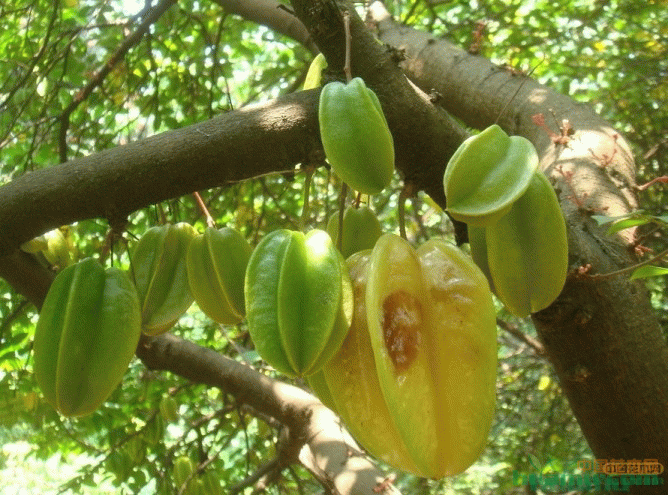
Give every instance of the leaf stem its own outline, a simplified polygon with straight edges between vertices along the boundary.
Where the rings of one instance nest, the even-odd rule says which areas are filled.
[[[589,278],[594,279],[600,279],[609,278],[631,272],[643,266],[648,265],[660,260],[668,255],[668,248],[655,256],[647,260],[637,264],[622,269],[607,273],[599,274],[585,275]]]
[[[339,203],[338,224],[337,239],[335,240],[337,248],[341,251],[342,249],[342,242],[343,222],[345,206],[345,201],[347,194],[347,184],[342,181]]]

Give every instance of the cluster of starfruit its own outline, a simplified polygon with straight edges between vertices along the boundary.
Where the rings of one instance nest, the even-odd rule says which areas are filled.
[[[354,297],[354,310],[351,327],[340,349],[320,371],[307,377],[308,383],[325,404],[337,413],[360,444],[373,455],[395,467],[424,477],[439,478],[461,472],[476,460],[485,446],[494,411],[496,366],[496,324],[494,307],[486,279],[478,267],[461,251],[441,240],[431,240],[415,249],[401,237],[385,233],[372,249],[354,254],[347,259]]]
[[[523,317],[546,308],[557,298],[564,286],[568,264],[568,248],[565,222],[555,193],[547,178],[538,168],[538,156],[532,144],[525,138],[518,136],[509,137],[498,125],[494,125],[466,140],[451,158],[444,173],[444,185],[448,210],[452,217],[467,224],[472,257],[485,273],[495,293],[513,315]]]
[[[228,324],[240,322],[244,317],[244,276],[251,250],[250,246],[237,230],[226,228],[218,230],[209,228],[201,235],[188,223],[152,227],[141,237],[132,254],[130,274],[114,268],[105,269],[90,257],[59,272],[47,293],[35,332],[34,349],[34,369],[37,382],[48,403],[65,416],[81,416],[93,412],[104,402],[120,382],[133,356],[141,334],[156,335],[168,331],[196,300],[204,313],[215,321]]]

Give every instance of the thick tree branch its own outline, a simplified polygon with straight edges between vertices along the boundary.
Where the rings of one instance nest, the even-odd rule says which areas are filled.
[[[395,153],[396,165],[406,181],[419,190],[424,190],[439,204],[444,205],[445,200],[442,185],[442,175],[447,161],[468,134],[457,122],[430,101],[429,96],[410,83],[399,68],[391,50],[379,44],[352,7],[344,2],[293,0],[292,4],[297,15],[308,29],[313,39],[327,60],[329,75],[342,80],[345,60],[345,35],[342,13],[345,7],[351,14],[351,75],[361,77],[377,94],[395,141]]]
[[[158,202],[188,194],[194,191],[220,186],[277,171],[289,170],[302,161],[317,162],[308,155],[321,149],[317,120],[318,90],[283,97],[268,103],[231,112],[205,122],[165,133],[56,166],[26,174],[0,188],[0,256],[9,254],[22,243],[55,227],[90,218],[106,218],[113,222],[122,222],[129,213]]]
[[[368,459],[360,455],[350,455],[350,452],[359,452],[358,447],[341,426],[337,417],[310,394],[299,388],[265,376],[246,366],[216,352],[168,334],[157,337],[143,337],[138,347],[137,355],[149,369],[170,371],[194,382],[216,387],[235,396],[239,402],[246,404],[275,418],[292,430],[291,436],[298,435],[317,460],[317,464],[329,477],[338,491],[343,494],[362,493],[372,493],[375,486],[383,481],[383,476]]]
[[[308,32],[300,21],[291,13],[286,9],[284,5],[274,0],[212,0],[216,3],[223,7],[226,11],[240,16],[245,19],[267,27],[278,33],[285,35],[300,43],[312,53],[317,55],[318,49],[310,37]]]
[[[610,216],[627,214],[637,207],[634,191],[634,161],[629,147],[619,133],[595,114],[591,108],[560,95],[524,76],[516,76],[481,57],[472,55],[444,40],[395,24],[379,2],[374,2],[371,12],[381,39],[407,54],[402,66],[410,78],[424,90],[434,90],[443,95],[442,105],[469,125],[483,129],[499,118],[499,124],[510,134],[523,135],[532,141],[539,152],[542,170],[554,181],[568,225],[571,274],[559,299],[549,308],[533,316],[538,332],[586,438],[597,457],[603,459],[659,459],[665,467],[668,462],[668,348],[642,283],[618,277],[613,280],[596,280],[576,276],[576,268],[589,264],[596,273],[609,272],[635,262],[626,248],[634,241],[631,229],[616,237],[607,236],[590,217],[593,212],[603,212]],[[560,143],[561,125],[565,118],[576,132]],[[547,127],[536,114],[543,114]]]

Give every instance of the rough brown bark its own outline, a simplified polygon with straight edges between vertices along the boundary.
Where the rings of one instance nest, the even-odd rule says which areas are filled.
[[[156,135],[146,139],[62,164],[25,174],[0,188],[0,256],[9,254],[22,243],[55,227],[90,218],[107,218],[112,223],[122,223],[129,213],[163,200],[178,197],[198,190],[221,186],[272,172],[289,171],[298,163],[312,161],[310,154],[320,146],[316,115],[318,90],[286,96],[267,103],[231,112],[198,124]]]

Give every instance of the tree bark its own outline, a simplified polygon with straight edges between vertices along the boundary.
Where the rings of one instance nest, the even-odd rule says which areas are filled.
[[[578,276],[578,267],[589,267],[589,274],[609,273],[637,262],[632,253],[634,239],[632,230],[608,237],[590,216],[595,213],[611,216],[624,215],[637,208],[633,158],[629,147],[620,134],[595,114],[591,108],[554,92],[530,79],[494,65],[482,57],[472,55],[444,40],[395,24],[379,2],[374,2],[371,12],[381,40],[404,52],[407,59],[401,64],[409,78],[424,90],[440,92],[443,107],[472,127],[483,128],[497,121],[509,134],[522,135],[533,142],[541,158],[541,168],[555,184],[568,225],[571,274],[561,295],[551,307],[532,316],[534,323],[590,447],[598,459],[656,459],[664,466],[668,466],[668,347],[642,281],[630,282],[628,274],[609,278]],[[565,118],[574,131],[566,144],[554,143]],[[552,136],[531,117],[541,113],[556,136]],[[637,487],[637,493],[647,493],[648,487]],[[559,124],[552,124],[551,113]]]

